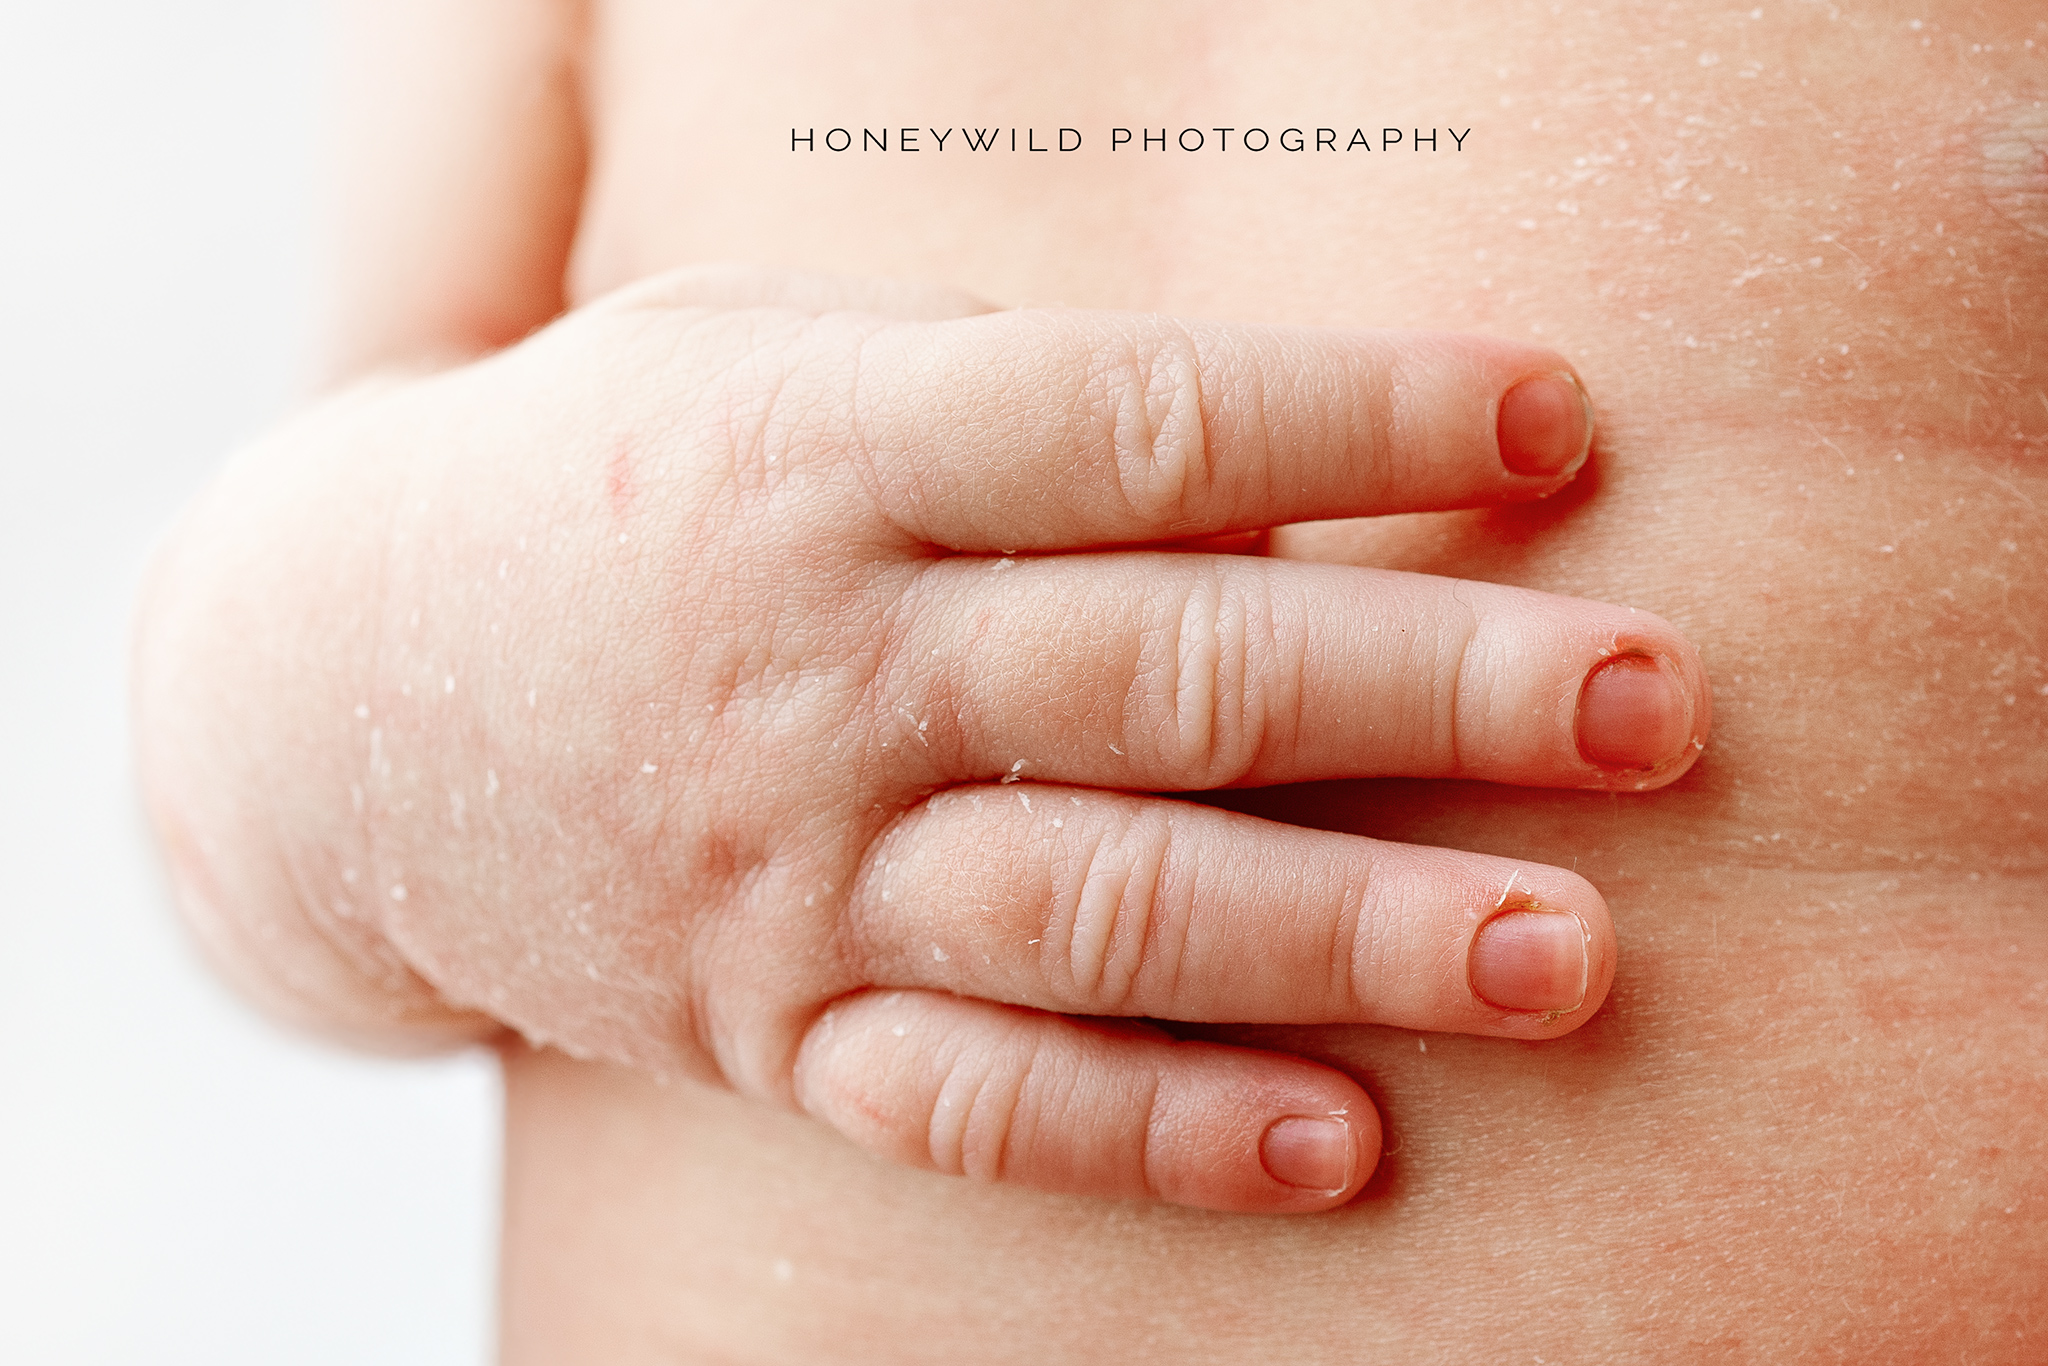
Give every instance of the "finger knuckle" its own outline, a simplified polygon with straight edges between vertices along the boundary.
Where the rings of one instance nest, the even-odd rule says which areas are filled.
[[[1171,822],[1159,812],[1144,812],[1129,820],[1121,829],[1107,830],[1088,847],[1072,874],[1065,903],[1056,913],[1055,926],[1064,932],[1063,983],[1055,983],[1076,1009],[1113,1014],[1128,1014],[1145,986],[1160,978],[1170,992],[1184,952],[1188,908],[1174,900],[1167,874]]]
[[[1483,766],[1487,715],[1497,663],[1481,645],[1479,615],[1469,604],[1459,599],[1436,620],[1437,659],[1431,676],[1440,681],[1431,712],[1434,726],[1433,751],[1444,758],[1445,775],[1455,777]]]
[[[744,314],[722,321],[730,331],[717,385],[702,412],[728,453],[732,483],[764,507],[781,503],[792,480],[802,476],[807,487],[820,469],[845,468],[861,474],[866,457],[857,416],[861,393],[861,334],[840,322],[772,313]]]
[[[928,1151],[935,1170],[987,1181],[1014,1180],[1026,1167],[1019,1151],[1028,1144],[1031,1125],[1029,1097],[1034,1094],[1034,1081],[1044,1054],[1038,1041],[1012,1034],[983,1049],[963,1049],[954,1056],[933,1099],[926,1125]]]
[[[1270,698],[1300,691],[1285,680],[1291,658],[1295,674],[1301,665],[1297,655],[1277,647],[1273,605],[1262,585],[1202,574],[1164,608],[1141,653],[1128,707],[1133,732],[1151,735],[1168,777],[1179,786],[1201,789],[1227,785],[1250,773],[1267,745]]]
[[[866,506],[855,489],[872,488],[875,476],[864,417],[876,402],[884,402],[868,356],[871,342],[890,325],[851,315],[811,316],[784,308],[639,311],[604,320],[609,340],[589,362],[601,371],[593,378],[633,420],[618,446],[632,452],[646,492],[664,491],[772,517],[838,526]]]
[[[1177,328],[1162,335],[1125,339],[1096,355],[1089,379],[1090,394],[1114,460],[1118,491],[1130,512],[1146,523],[1172,528],[1189,522],[1191,513],[1215,484],[1199,354],[1193,335]]]
[[[1163,1080],[1156,1071],[1151,1074],[1146,1092],[1137,1109],[1137,1168],[1145,1197],[1151,1199],[1165,1199],[1172,1183],[1169,1177],[1176,1145],[1170,1136],[1174,1126],[1169,1106],[1163,1102]]]
[[[1399,358],[1389,360],[1384,369],[1360,373],[1354,391],[1358,397],[1366,453],[1365,468],[1376,473],[1380,481],[1374,495],[1382,498],[1404,486],[1415,487],[1430,479],[1426,452],[1430,443],[1417,439],[1424,432],[1426,407],[1416,380]]]
[[[1333,977],[1331,999],[1343,1003],[1346,1010],[1356,1016],[1369,1015],[1390,973],[1403,959],[1399,927],[1415,923],[1414,912],[1420,908],[1405,905],[1396,888],[1384,884],[1366,869],[1344,880],[1337,890],[1338,906],[1330,921],[1332,938],[1327,959]]]

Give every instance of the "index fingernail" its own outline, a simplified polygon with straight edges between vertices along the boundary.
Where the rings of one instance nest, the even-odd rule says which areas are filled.
[[[1587,990],[1589,957],[1585,928],[1576,916],[1561,912],[1513,911],[1488,921],[1480,930],[1469,951],[1468,975],[1474,994],[1497,1008],[1518,1011],[1572,1011],[1584,1002]]]
[[[1659,660],[1642,654],[1623,654],[1607,658],[1589,672],[1582,686],[1577,712],[1577,740],[1583,757],[1609,770],[1642,771],[1653,770],[1681,753],[1689,739],[1687,697],[1680,683]]]
[[[1588,454],[1593,431],[1591,404],[1575,376],[1565,372],[1526,378],[1509,389],[1500,400],[1497,422],[1497,439],[1501,461],[1512,472],[1528,476],[1554,476],[1576,470]]]

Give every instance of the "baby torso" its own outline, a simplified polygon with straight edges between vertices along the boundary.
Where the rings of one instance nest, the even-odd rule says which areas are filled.
[[[571,284],[581,298],[682,262],[717,260],[941,280],[1006,304],[1066,304],[1334,326],[1479,329],[1554,345],[1586,376],[1602,422],[1594,465],[1570,494],[1534,507],[1286,529],[1275,551],[1541,587],[1654,610],[1698,642],[1716,687],[1712,746],[1679,786],[1647,799],[1428,783],[1335,784],[1232,798],[1283,819],[1575,867],[1607,895],[1623,950],[1609,1007],[1577,1035],[1537,1046],[1367,1028],[1204,1030],[1341,1063],[1365,1081],[1388,1120],[1387,1156],[1365,1197],[1326,1217],[1262,1220],[1056,1199],[882,1167],[812,1123],[681,1082],[668,1087],[550,1054],[509,1054],[505,1346],[509,1360],[1476,1360],[1506,1345],[1547,1360],[2028,1360],[2048,1285],[2048,974],[2048,857],[2048,575],[2040,565],[2048,480],[2048,27],[2021,7],[1627,11],[1451,4],[702,7],[623,1],[594,7],[585,72],[593,159]]]

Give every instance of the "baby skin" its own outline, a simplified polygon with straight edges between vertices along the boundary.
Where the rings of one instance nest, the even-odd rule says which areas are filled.
[[[1519,502],[1555,494],[1587,460],[1594,412],[1564,357],[1477,336],[1238,326],[1090,310],[998,310],[943,289],[738,269],[692,269],[618,291],[488,360],[343,392],[242,457],[189,516],[154,573],[139,649],[146,784],[184,907],[221,963],[282,1014],[373,1044],[409,1047],[514,1031],[575,1055],[706,1080],[815,1115],[865,1147],[907,1164],[1056,1191],[1258,1213],[1322,1211],[1355,1196],[1380,1156],[1374,1104],[1346,1072],[1290,1054],[1173,1037],[1145,1021],[1390,1025],[1536,1041],[1577,1029],[1606,997],[1617,947],[1600,893],[1562,868],[1297,827],[1162,794],[1383,775],[1636,792],[1671,782],[1702,749],[1708,684],[1687,640],[1651,614],[1514,587],[1232,553],[1229,537],[1287,523]]]
[[[282,1015],[384,1048],[495,1040],[507,1096],[500,1345],[508,1362],[1581,1362],[2038,1362],[2048,1254],[2048,927],[2041,822],[2048,803],[2047,451],[2048,17],[2005,0],[1730,8],[1198,2],[736,7],[633,0],[363,0],[335,350],[351,384],[236,464],[169,542],[141,615],[138,695],[145,784],[191,918],[231,972]],[[1434,153],[1110,150],[1113,126],[1471,124]],[[1073,156],[792,152],[789,127],[883,122],[1088,128]]]

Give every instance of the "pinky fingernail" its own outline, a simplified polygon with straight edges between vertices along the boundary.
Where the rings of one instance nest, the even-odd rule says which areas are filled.
[[[1281,1119],[1268,1128],[1260,1144],[1261,1161],[1268,1173],[1277,1181],[1295,1188],[1320,1191],[1339,1191],[1350,1185],[1355,1146],[1348,1124],[1333,1118],[1294,1116]]]

